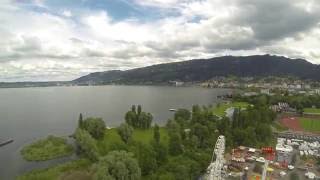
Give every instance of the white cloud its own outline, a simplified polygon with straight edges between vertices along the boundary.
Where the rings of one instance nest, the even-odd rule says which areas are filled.
[[[34,1],[38,7],[45,7],[40,11],[35,11],[7,0],[0,4],[0,81],[31,80],[69,80],[90,72],[118,69],[125,69],[160,63],[184,60],[195,58],[206,58],[223,55],[245,55],[271,53],[289,56],[306,58],[313,62],[320,63],[320,19],[319,2],[310,0],[303,1],[295,0],[284,0],[280,2],[276,0],[265,1],[259,0],[142,0],[134,0],[135,6],[142,7],[142,11],[150,7],[158,9],[166,16],[150,21],[145,21],[138,17],[131,17],[121,20],[115,19],[105,11],[98,10],[83,11],[68,9],[59,10],[60,13],[53,13],[44,1]]]
[[[183,1],[185,0],[134,0],[134,2],[142,6],[148,6],[164,8],[175,8],[177,7],[174,7],[179,5],[178,3]]]
[[[62,13],[63,16],[68,17],[72,17],[72,15],[71,11],[68,10],[64,10]]]
[[[107,40],[127,41],[138,42],[153,40],[157,37],[155,33],[154,28],[148,24],[141,24],[134,19],[131,19],[119,22],[113,22],[111,18],[107,14],[106,12],[102,11],[102,12],[88,16],[83,18],[83,23],[89,28],[89,32],[93,36]]]

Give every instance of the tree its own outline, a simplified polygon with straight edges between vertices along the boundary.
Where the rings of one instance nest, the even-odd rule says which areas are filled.
[[[82,113],[80,113],[78,122],[78,126],[79,128],[83,128],[83,117]]]
[[[229,118],[225,117],[219,121],[218,125],[218,129],[220,133],[226,135],[229,131],[230,133],[231,127]]]
[[[191,112],[189,110],[185,109],[178,109],[178,111],[176,111],[174,115],[174,119],[177,120],[180,118],[186,121],[190,119],[191,117]]]
[[[152,146],[141,143],[139,143],[136,145],[135,154],[138,160],[142,175],[147,175],[151,174],[156,171],[157,167],[157,163],[156,154],[153,149]]]
[[[176,180],[196,179],[198,179],[201,174],[201,171],[202,169],[197,161],[193,160],[186,156],[179,156],[172,158],[167,165],[167,167],[166,171],[169,172],[173,173]]]
[[[125,121],[131,126],[135,128],[147,129],[151,127],[152,119],[153,121],[153,116],[149,113],[143,112],[142,109],[141,105],[138,106],[138,108],[137,112],[134,104],[131,109],[131,111],[128,111],[125,116]]]
[[[141,105],[138,105],[137,114],[140,115],[142,111],[142,109]]]
[[[189,141],[189,143],[190,147],[194,149],[198,148],[200,143],[199,142],[199,138],[197,136],[193,135],[192,135]]]
[[[167,146],[162,143],[160,143],[152,142],[151,144],[153,148],[153,150],[155,153],[157,164],[159,166],[160,166],[166,162],[167,162],[168,156],[168,151]]]
[[[97,180],[140,180],[141,178],[141,170],[138,163],[136,159],[133,158],[133,154],[132,153],[128,153],[124,151],[113,151],[109,153],[108,154],[108,155],[100,159],[99,162],[96,166],[96,173],[94,178]]]
[[[126,123],[133,127],[136,127],[137,125],[137,117],[135,111],[131,111],[133,110],[129,111],[128,111],[125,116],[125,119]]]
[[[182,145],[181,138],[180,134],[176,132],[177,133],[170,133],[169,136],[169,151],[171,155],[178,155],[182,153],[183,151]]]
[[[154,139],[157,144],[161,143],[160,142],[160,130],[158,125],[156,124],[155,123],[154,130]]]
[[[136,106],[134,105],[132,105],[131,110],[132,112],[136,112]]]
[[[82,129],[78,128],[77,129],[75,133],[75,140],[78,147],[78,151],[81,153],[85,154],[89,159],[93,161],[97,161],[99,156],[98,153],[98,151],[95,140],[92,137],[88,132]]]
[[[100,138],[104,137],[105,131],[106,126],[104,121],[100,118],[88,118],[83,121],[83,129],[84,129],[90,133],[93,138],[98,139],[102,139]]]
[[[258,126],[256,128],[256,134],[257,140],[263,143],[268,143],[268,142],[272,136],[272,132],[270,126],[266,124],[262,123],[264,124],[258,124]]]
[[[168,120],[166,126],[169,134],[171,134],[175,133],[180,132],[180,126],[176,121],[172,120]]]
[[[131,138],[133,133],[133,128],[129,125],[126,123],[122,123],[118,128],[118,130],[117,128],[118,133],[123,141],[127,144]]]
[[[201,123],[197,123],[193,126],[192,133],[196,136],[197,136],[199,141],[199,145],[202,147],[206,147],[206,141],[207,141],[209,136],[209,132],[208,127],[200,124]]]

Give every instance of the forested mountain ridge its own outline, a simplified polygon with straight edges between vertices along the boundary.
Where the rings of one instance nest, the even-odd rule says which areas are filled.
[[[227,76],[232,75],[240,77],[254,77],[277,76],[292,76],[303,79],[320,80],[320,66],[301,59],[292,59],[280,56],[264,55],[256,55],[254,56],[243,56],[239,57],[233,56],[225,56],[208,59],[201,59],[155,65],[123,71],[118,70],[102,72],[92,73],[74,80],[73,82],[82,83],[88,82],[101,83],[116,83],[133,84],[156,83],[167,83],[170,81],[182,81],[186,82],[203,81],[219,76]]]

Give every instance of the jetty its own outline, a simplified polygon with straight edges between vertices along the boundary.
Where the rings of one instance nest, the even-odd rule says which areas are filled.
[[[11,139],[7,139],[9,140],[1,141],[0,142],[0,147],[3,146],[4,146],[13,142],[15,140]]]

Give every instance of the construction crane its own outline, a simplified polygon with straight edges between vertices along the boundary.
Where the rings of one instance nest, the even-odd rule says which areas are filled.
[[[216,142],[211,162],[207,170],[208,173],[206,177],[207,180],[223,180],[222,173],[223,166],[225,162],[224,158],[225,146],[225,137],[221,135],[222,136],[219,136]]]

